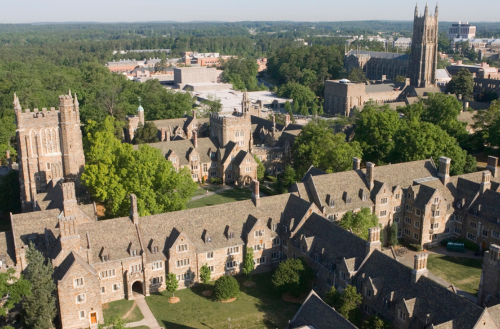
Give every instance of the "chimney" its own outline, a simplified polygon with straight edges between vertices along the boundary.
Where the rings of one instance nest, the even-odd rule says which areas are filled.
[[[194,147],[196,149],[198,148],[198,144],[197,131],[193,131]]]
[[[438,176],[441,180],[443,184],[447,184],[449,181],[450,176],[449,175],[451,160],[450,158],[444,157],[440,157],[439,160],[439,171]]]
[[[480,185],[480,193],[483,194],[486,190],[491,188],[491,175],[490,171],[487,170],[482,173],[482,181]]]
[[[382,245],[380,240],[381,228],[379,227],[368,228],[368,234],[369,234],[368,238],[367,247],[367,253],[371,253],[375,250],[381,250]]]
[[[406,78],[405,81],[405,87],[410,85],[410,78]]]
[[[62,185],[63,197],[63,201],[64,217],[75,217],[77,216],[79,211],[76,198],[75,191],[75,186],[74,182],[63,182]]]
[[[137,204],[137,199],[135,194],[130,194],[130,216],[134,224],[137,224],[139,219],[138,209]]]
[[[428,254],[426,253],[419,253],[421,254],[416,254],[414,257],[414,268],[412,271],[412,283],[417,283],[420,277],[423,276],[427,276],[428,272],[427,268],[427,264]]]
[[[291,122],[290,118],[290,114],[286,114],[285,117],[285,127],[287,127]]]
[[[500,257],[500,246],[495,244],[491,244],[490,246],[490,250],[485,252],[484,260],[489,260],[490,264],[492,265],[496,265]],[[489,253],[489,258],[487,254],[487,253]]]
[[[171,139],[171,133],[170,129],[167,129],[166,134],[166,140],[168,143]]]
[[[166,137],[166,128],[161,128],[161,134],[160,141],[165,141]]]
[[[361,160],[359,158],[355,157],[353,159],[353,170],[360,170],[360,162]]]
[[[260,204],[260,196],[259,185],[259,181],[257,180],[252,180],[252,200],[257,208]]]
[[[386,79],[387,81],[387,79],[386,75],[382,75],[381,81],[384,82]]]
[[[196,112],[193,108],[192,112],[192,116],[194,121],[196,118]]]
[[[490,171],[493,177],[497,177],[498,171],[497,165],[498,165],[498,157],[488,156],[487,166],[486,169]]]
[[[366,165],[366,182],[370,191],[374,188],[374,170],[375,164],[370,162],[367,162]]]

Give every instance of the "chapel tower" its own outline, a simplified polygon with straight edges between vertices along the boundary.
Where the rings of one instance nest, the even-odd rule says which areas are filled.
[[[438,49],[438,6],[436,5],[434,17],[430,15],[426,4],[424,14],[420,15],[418,11],[418,6],[415,7],[413,31],[410,60],[409,66],[410,82],[412,86],[425,88],[436,85],[436,76]]]

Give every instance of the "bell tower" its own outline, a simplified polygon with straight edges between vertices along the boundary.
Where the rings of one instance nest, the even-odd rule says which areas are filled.
[[[411,85],[415,87],[420,87],[424,88],[436,85],[436,76],[438,49],[438,7],[436,4],[435,12],[433,16],[429,14],[428,5],[426,4],[424,14],[420,16],[417,5],[415,9],[413,31],[410,60],[409,66],[410,80]]]

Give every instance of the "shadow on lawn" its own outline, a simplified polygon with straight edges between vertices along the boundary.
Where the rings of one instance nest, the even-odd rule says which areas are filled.
[[[440,259],[447,262],[455,264],[464,266],[478,269],[482,269],[482,260],[478,259],[470,258],[465,258],[458,256],[440,255],[439,258]]]
[[[172,329],[196,329],[196,328],[171,322],[167,321],[161,321],[161,325],[163,328]],[[211,327],[204,325],[208,328],[213,328]],[[213,329],[215,329],[214,327]]]

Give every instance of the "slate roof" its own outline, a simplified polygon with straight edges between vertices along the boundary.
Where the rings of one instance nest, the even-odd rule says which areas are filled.
[[[54,278],[56,282],[62,280],[64,277],[70,270],[74,264],[79,264],[91,273],[97,275],[96,270],[91,266],[83,259],[79,255],[72,250],[68,255],[63,261],[54,271]]]
[[[470,213],[482,218],[491,222],[498,223],[500,219],[500,215],[498,210],[500,202],[500,193],[496,192],[492,190],[488,189],[483,194],[479,194],[475,201],[470,205],[469,212]]]
[[[429,278],[422,276],[414,285],[411,281],[412,269],[376,250],[371,255],[354,276],[354,281],[363,282],[369,278],[381,280],[378,293],[371,298],[381,302],[372,301],[374,305],[381,305],[375,310],[387,319],[393,319],[393,314],[390,310],[383,307],[382,299],[388,296],[393,296],[392,306],[401,303],[405,300],[408,307],[412,309],[414,317],[410,323],[410,328],[422,328],[423,322],[428,316],[434,326],[452,321],[451,328],[472,329],[483,312],[481,307],[443,287]]]
[[[497,304],[497,305],[490,307],[486,308],[486,309],[496,324],[496,325],[500,327],[500,304]]]
[[[191,139],[182,139],[184,140],[170,141],[166,141],[146,144],[152,147],[159,149],[164,156],[168,157],[172,150],[179,156],[179,164],[183,166],[185,165],[189,165],[189,156],[190,152],[194,149],[194,141]],[[198,145],[197,149],[199,153],[201,163],[205,163],[212,162],[212,159],[210,157],[209,150],[212,152],[216,152],[218,143],[216,138],[207,137],[205,138],[198,138]],[[138,149],[140,145],[134,145],[134,149]]]
[[[24,245],[29,245],[29,238],[35,238],[37,243],[45,243],[45,237],[46,233],[51,239],[56,240],[59,236],[58,216],[62,212],[58,209],[53,209],[49,210],[32,212],[12,215],[12,221],[13,225],[12,230],[16,247],[19,248]]]
[[[328,174],[326,172],[322,170],[311,165],[301,181],[302,182],[304,182],[308,180],[309,176],[316,176]]]
[[[328,305],[312,290],[294,317],[290,322],[288,329],[300,329],[304,328],[327,329],[356,329],[356,327],[341,315],[333,308]]]
[[[4,254],[0,254],[0,260],[2,260],[4,265],[6,264],[9,268],[14,266],[15,264],[16,257],[15,252],[14,240],[13,238],[12,231],[9,231],[5,232],[0,232],[0,249],[3,253]]]
[[[402,88],[404,87],[404,83],[392,82],[394,83],[386,83],[376,84],[366,85],[365,88],[365,92],[367,93],[388,92],[393,91],[397,88],[403,89]]]

